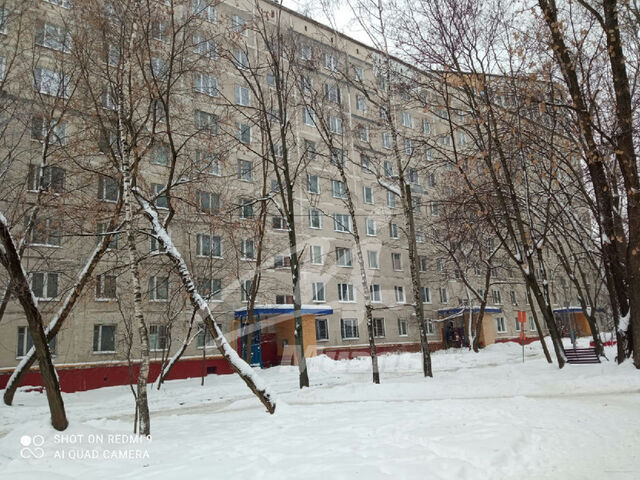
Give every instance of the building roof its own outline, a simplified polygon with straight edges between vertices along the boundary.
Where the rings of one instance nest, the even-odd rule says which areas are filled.
[[[268,304],[266,305],[258,305],[254,306],[254,314],[259,315],[271,315],[294,314],[294,308],[292,304]],[[328,315],[333,314],[333,308],[328,305],[301,305],[301,314]],[[234,317],[237,318],[246,317],[248,314],[247,307],[245,307],[234,310]]]

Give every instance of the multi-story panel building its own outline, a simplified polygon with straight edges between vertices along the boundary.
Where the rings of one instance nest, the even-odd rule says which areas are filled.
[[[353,83],[380,85],[376,72],[376,51],[299,14],[268,2],[151,1],[145,49],[132,54],[122,36],[90,36],[100,26],[131,22],[120,8],[103,1],[77,2],[35,1],[8,3],[2,33],[4,160],[0,206],[19,239],[24,226],[20,218],[34,217],[34,229],[25,237],[24,263],[46,322],[56,315],[100,238],[110,231],[115,233],[89,282],[51,347],[59,370],[69,372],[81,366],[86,374],[61,380],[63,388],[86,388],[127,381],[127,360],[136,358],[136,333],[129,315],[132,310],[131,284],[121,210],[122,183],[113,152],[125,148],[112,117],[124,104],[119,74],[125,66],[136,71],[138,98],[127,97],[136,129],[135,155],[140,190],[153,199],[159,214],[173,217],[168,228],[229,339],[238,339],[235,321],[250,300],[258,257],[260,274],[255,311],[264,317],[292,309],[291,261],[287,221],[278,205],[279,182],[265,158],[265,130],[286,122],[292,144],[273,146],[275,161],[285,154],[297,167],[294,201],[304,311],[315,315],[315,329],[309,330],[317,352],[346,357],[366,351],[368,342],[361,277],[352,233],[354,221],[359,230],[374,313],[374,334],[380,352],[419,349],[419,334],[414,315],[405,223],[399,197],[380,179],[394,176],[393,138],[379,119],[389,116]],[[403,134],[402,153],[409,161],[405,173],[414,193],[422,298],[432,348],[443,347],[443,326],[456,321],[457,345],[469,340],[464,313],[479,310],[455,270],[424,232],[440,217],[443,174],[452,175],[446,165],[435,166],[430,140],[447,146],[445,120],[407,99],[393,113]],[[163,257],[163,247],[140,216],[136,238],[154,369],[191,337],[175,376],[200,375],[203,356],[210,371],[226,371],[204,331],[187,330],[193,313],[171,263]],[[517,310],[531,312],[523,283],[506,266],[492,283],[484,326],[484,343],[519,338],[521,326],[516,322]],[[10,300],[0,322],[0,385],[32,345],[19,303]],[[287,32],[286,80],[267,67],[268,32],[278,27]],[[264,101],[286,86],[290,104],[286,111]],[[180,50],[168,19],[171,14],[182,22]],[[345,205],[347,186],[357,214],[351,218]],[[483,285],[484,272],[467,273],[478,289]],[[334,163],[344,162],[348,186],[343,182]],[[526,326],[527,336],[538,337],[532,322]],[[326,120],[330,141],[318,125]],[[261,225],[262,211],[267,211],[263,238]],[[163,189],[173,181],[171,200]],[[4,291],[9,281],[4,272],[0,278]],[[268,111],[269,124],[259,114]]]

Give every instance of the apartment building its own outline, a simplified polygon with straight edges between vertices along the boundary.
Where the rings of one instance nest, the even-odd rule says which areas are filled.
[[[173,180],[170,231],[229,340],[239,347],[238,320],[245,315],[259,256],[260,282],[254,309],[260,320],[291,318],[292,295],[288,223],[278,206],[279,183],[274,168],[265,167],[265,129],[282,124],[282,111],[263,103],[267,93],[288,84],[289,161],[298,166],[294,197],[303,311],[314,327],[304,330],[316,352],[340,358],[366,353],[368,342],[363,295],[353,235],[353,221],[358,225],[373,307],[374,331],[379,352],[417,351],[421,345],[413,312],[407,241],[401,201],[379,178],[394,176],[392,138],[379,121],[385,114],[346,78],[377,84],[375,65],[378,52],[297,13],[267,2],[150,1],[152,9],[146,13],[148,49],[136,59],[117,36],[94,39],[83,20],[99,25],[126,23],[123,12],[109,2],[34,1],[7,3],[1,30],[6,125],[5,170],[0,205],[18,235],[37,204],[36,227],[25,238],[24,264],[46,321],[53,319],[102,235],[116,232],[90,281],[51,346],[63,389],[74,390],[129,382],[128,360],[136,360],[136,332],[131,320],[132,302],[125,234],[118,232],[123,214],[113,215],[120,206],[121,178],[109,152],[122,147],[111,120],[122,93],[113,89],[124,62],[136,63],[140,83],[139,98],[127,98],[136,109],[139,139],[138,184],[164,217],[171,210],[163,189]],[[431,347],[443,348],[443,327],[455,322],[459,345],[468,342],[468,314],[479,310],[450,261],[429,241],[426,231],[440,217],[442,187],[451,180],[452,170],[433,161],[430,141],[446,144],[445,120],[408,99],[394,112],[403,135],[402,151],[412,166],[405,171],[414,191],[422,297]],[[230,371],[197,323],[189,330],[193,311],[159,241],[140,216],[136,237],[152,356],[152,378],[186,338],[191,340],[171,378]],[[532,312],[516,267],[497,268],[483,324],[487,343],[520,338],[517,311]],[[31,346],[26,320],[17,303],[11,299],[0,323],[0,387]],[[286,30],[301,66],[294,80],[281,80],[263,63],[268,45],[265,33],[277,27]],[[169,17],[186,22],[181,53],[167,52],[176,42]],[[281,361],[283,341],[264,330],[262,341],[280,342],[270,363]],[[352,219],[344,202],[348,186],[357,213]],[[465,272],[481,288],[484,271]],[[343,183],[334,163],[343,161],[348,183]],[[528,338],[538,337],[532,321],[524,326]],[[337,147],[317,127],[324,120]],[[263,238],[258,236],[263,208],[267,212]],[[75,53],[93,48],[95,43],[95,60]],[[271,108],[271,122],[267,127],[260,114]],[[283,146],[273,147],[274,156],[283,155]],[[0,285],[5,289],[9,280],[2,272]],[[24,381],[37,385],[35,372]],[[558,306],[576,303],[559,297]],[[180,133],[170,138],[168,125]],[[178,158],[175,170],[170,159]]]

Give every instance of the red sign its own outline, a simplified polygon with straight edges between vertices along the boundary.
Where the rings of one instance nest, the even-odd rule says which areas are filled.
[[[527,320],[526,317],[526,312],[524,311],[518,311],[517,314],[517,319],[519,323],[524,324],[525,324]]]

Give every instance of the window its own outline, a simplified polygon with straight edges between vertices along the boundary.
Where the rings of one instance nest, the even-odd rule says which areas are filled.
[[[304,150],[303,154],[306,159],[310,161],[311,161],[315,160],[316,156],[316,145],[313,141],[305,139],[304,142]]]
[[[350,339],[359,339],[358,320],[353,318],[346,318],[341,320],[341,335],[343,340]]]
[[[422,286],[421,289],[422,302],[427,304],[431,303],[431,297],[430,288],[428,287]]]
[[[320,210],[314,208],[310,208],[312,209],[309,209],[309,227],[315,229],[321,229],[322,227],[322,214]]]
[[[516,314],[515,321],[515,331],[518,332],[521,330],[521,325],[519,321],[518,322],[518,317]]]
[[[344,166],[344,151],[340,149],[333,148],[331,151],[331,161],[330,159],[331,164]]]
[[[371,284],[369,287],[370,291],[370,295],[371,301],[372,302],[378,303],[382,301],[381,298],[381,286],[378,284]]]
[[[371,269],[379,269],[378,252],[376,251],[369,251],[367,252],[368,260],[368,267]]]
[[[245,181],[252,181],[252,161],[239,159],[238,162],[238,179]]]
[[[370,158],[369,157],[365,155],[361,155],[361,168],[364,173],[374,173],[374,171],[372,167]]]
[[[398,318],[398,332],[399,336],[407,336],[408,334],[408,329],[407,320],[403,318]]]
[[[237,33],[244,35],[242,36],[247,36],[248,32],[246,24],[246,20],[238,15],[234,14],[233,16],[232,14],[232,30]]]
[[[364,80],[364,71],[362,67],[354,65],[353,67],[354,75],[354,80],[358,82],[363,82]]]
[[[439,210],[439,204],[436,202],[431,202],[430,204],[431,216],[438,216],[440,215]]]
[[[351,233],[351,217],[347,214],[334,214],[334,229],[336,232]]]
[[[245,199],[240,199],[240,215],[239,215],[241,219],[246,219],[253,218],[254,214],[253,207],[253,200],[244,198]]]
[[[117,299],[117,294],[116,286],[117,276],[115,275],[107,274],[97,275],[96,282],[96,299],[104,300],[107,299]]]
[[[532,315],[531,316],[530,314],[528,323],[529,325],[529,330],[532,331],[536,331],[536,328],[534,319]]]
[[[512,290],[510,292],[510,297],[512,305],[518,305],[518,303],[516,291]]]
[[[404,127],[413,128],[414,125],[413,118],[409,112],[402,112],[402,124]]]
[[[423,129],[423,133],[428,135],[429,134],[431,133],[431,125],[429,121],[425,120],[424,119],[422,123]]]
[[[59,167],[47,166],[44,167],[42,177],[40,177],[40,173],[41,169],[39,165],[31,164],[30,163],[27,182],[29,191],[37,191],[41,188],[43,192],[63,193],[65,174],[65,170]]]
[[[198,210],[204,213],[214,214],[218,212],[220,208],[220,195],[216,193],[212,193],[208,192],[198,191],[196,195],[197,204]]]
[[[315,194],[319,194],[320,192],[319,181],[319,177],[316,175],[312,175],[308,174],[307,177],[307,189],[308,193]]]
[[[318,265],[323,265],[323,256],[322,247],[317,245],[312,245],[311,247],[310,245],[311,264]]]
[[[17,348],[16,357],[19,358],[23,357],[28,354],[33,346],[33,341],[28,326],[20,326],[17,330]],[[54,336],[49,343],[49,350],[52,356],[56,354],[57,340]]]
[[[276,230],[288,230],[289,228],[288,223],[285,217],[281,216],[273,216],[272,219],[272,228]]]
[[[332,180],[332,196],[335,198],[346,199],[346,188],[345,183],[339,180]]]
[[[33,272],[30,276],[32,290],[35,297],[40,300],[55,300],[58,296],[59,274],[50,272]]]
[[[341,93],[340,88],[336,85],[332,85],[326,84],[324,85],[325,95],[325,100],[329,102],[338,104],[341,103]]]
[[[395,298],[396,303],[405,303],[405,291],[403,286],[394,286]]]
[[[197,280],[197,288],[198,292],[202,297],[208,301],[213,301],[215,302],[222,301],[222,280],[217,278],[204,277]]]
[[[329,341],[328,330],[328,324],[327,319],[323,319],[317,318],[316,321],[316,341]]]
[[[94,325],[93,338],[93,352],[111,353],[115,353],[115,325],[107,325],[102,324],[98,325]]]
[[[300,47],[300,59],[305,60],[311,60],[312,56],[312,50],[310,46],[306,44],[301,44]]]
[[[440,273],[445,273],[446,268],[445,267],[445,260],[442,258],[437,258],[436,261],[436,271]]]
[[[218,85],[216,77],[199,72],[194,73],[194,86],[193,84],[194,91],[213,97],[218,96]]]
[[[366,112],[367,109],[366,104],[366,99],[364,96],[360,95],[356,95],[355,99],[356,109],[358,111],[362,112]]]
[[[337,71],[338,69],[338,61],[336,57],[337,56],[331,55],[333,54],[326,53],[324,57],[324,67],[332,71]]]
[[[391,222],[389,224],[390,237],[393,239],[398,239],[399,237],[399,231],[397,223]]]
[[[284,268],[290,268],[291,264],[291,257],[289,256],[279,255],[275,255],[274,258],[274,267],[275,269]]]
[[[342,119],[338,117],[334,116],[329,116],[329,130],[333,133],[342,135],[343,131],[342,124]]]
[[[222,176],[222,162],[219,156],[199,150],[195,154],[195,162],[198,167],[200,171],[205,172],[212,175],[218,176]]]
[[[215,346],[214,341],[208,329],[204,323],[198,323],[197,346],[198,349],[203,349],[206,347],[210,347]]]
[[[222,257],[221,242],[221,236],[213,236],[209,234],[196,234],[196,255],[202,257],[215,257],[220,258]]]
[[[247,144],[251,143],[251,126],[247,124],[241,123],[237,123],[237,137],[239,142],[243,144]]]
[[[151,25],[151,35],[153,39],[166,43],[168,43],[170,38],[169,35],[169,24],[165,21],[153,21]]]
[[[425,256],[419,256],[419,260],[418,258],[419,264],[419,271],[422,272],[427,272],[428,270],[428,258]]]
[[[44,0],[44,1],[53,5],[61,6],[62,7],[66,9],[67,9],[71,8],[72,4],[72,0]]]
[[[426,236],[423,232],[419,231],[417,231],[416,234],[416,242],[419,243],[425,243],[426,241]]]
[[[499,333],[505,333],[506,329],[505,320],[503,316],[500,316],[496,317],[496,331]]]
[[[162,79],[168,72],[168,67],[165,61],[161,58],[153,57],[151,60],[151,72],[153,76],[158,79]]]
[[[369,130],[368,126],[364,125],[360,125],[358,128],[358,137],[360,141],[368,143],[370,139],[369,134]]]
[[[202,18],[211,22],[216,22],[216,11],[215,6],[210,4],[209,0],[191,0],[192,9],[192,13]]]
[[[235,85],[235,104],[243,106],[250,106],[250,92],[249,88],[239,85]]]
[[[71,53],[72,41],[70,32],[60,26],[45,22],[46,23],[39,23],[36,27],[36,35],[35,40],[36,44],[51,49],[67,53]]]
[[[206,39],[203,35],[199,34],[195,34],[193,37],[194,52],[197,54],[208,58],[215,59],[217,56],[218,49],[217,44],[213,39]]]
[[[29,243],[30,245],[53,246],[60,246],[61,240],[61,224],[60,220],[49,218],[36,218],[34,221],[30,236]]]
[[[373,187],[369,186],[364,186],[363,189],[363,199],[364,203],[369,204],[374,204]]]
[[[309,95],[313,92],[312,88],[313,83],[312,81],[309,77],[305,76],[301,76],[301,86],[302,94],[305,95]]]
[[[278,306],[279,305],[293,304],[293,295],[287,294],[278,294],[280,295],[276,295],[276,299],[275,302]]]
[[[433,161],[433,152],[431,148],[426,148],[425,151],[425,159],[428,163],[429,162]]]
[[[325,296],[325,286],[324,282],[313,282],[312,285],[313,302],[324,302],[326,301]]]
[[[241,300],[242,302],[246,302],[249,300],[251,293],[253,289],[253,284],[252,280],[248,279],[241,282]]]
[[[377,232],[376,224],[376,220],[372,218],[366,218],[365,221],[366,231],[366,235],[369,236],[376,236]]]
[[[336,265],[343,267],[352,267],[353,263],[352,250],[349,248],[340,247],[336,247]]]
[[[233,58],[234,64],[237,68],[242,69],[249,69],[249,60],[247,52],[243,50],[239,49],[233,49]]]
[[[169,342],[168,343],[169,338],[167,325],[155,324],[151,324],[149,327],[149,347],[151,351],[163,351],[168,348]]]
[[[218,116],[214,114],[196,110],[194,115],[195,119],[195,125],[197,130],[213,135],[217,135],[219,132]]]
[[[393,253],[391,254],[392,260],[392,265],[394,270],[398,271],[402,270],[402,262],[401,253]]]
[[[385,329],[384,318],[373,318],[373,327],[374,337],[379,337],[377,338],[385,337]]]
[[[354,291],[353,284],[349,283],[337,283],[338,293],[338,298],[340,302],[355,302],[354,295]]]
[[[431,187],[435,187],[436,185],[436,177],[434,173],[429,173],[426,178],[427,180],[427,186]]]
[[[499,290],[495,289],[493,289],[492,292],[492,298],[494,305],[498,305],[502,304],[501,296],[501,292]]]
[[[168,150],[168,146],[164,144],[157,144],[151,148],[150,155],[150,160],[151,164],[164,166],[168,165],[168,159],[169,155]]]
[[[303,111],[303,121],[305,125],[311,126],[315,126],[314,113],[310,108],[304,106]]]
[[[386,191],[387,202],[387,206],[390,208],[396,208],[396,203],[397,197],[396,199],[396,194],[390,191]]]
[[[247,239],[245,238],[241,240],[241,259],[246,260],[255,260],[255,243],[253,239]]]
[[[391,149],[392,147],[392,138],[390,133],[384,132],[382,134],[382,147],[386,149]]]
[[[152,301],[167,301],[169,293],[168,282],[168,277],[156,276],[150,276],[148,281],[149,293],[149,299]]]
[[[464,146],[467,144],[466,133],[464,132],[458,132],[458,143],[460,146]]]
[[[55,71],[44,68],[35,68],[34,73],[35,87],[36,91],[42,94],[62,98],[68,98],[68,81],[63,74]]]
[[[411,184],[418,185],[420,184],[418,171],[414,168],[409,168],[407,171],[407,179]]]
[[[7,23],[8,11],[6,8],[2,7],[0,9],[0,34],[7,34]]]
[[[444,304],[448,304],[449,303],[449,299],[448,292],[446,287],[441,287],[440,290],[440,303]]]
[[[98,222],[96,227],[97,242],[101,241],[101,237],[106,235],[109,230],[109,224],[106,222]],[[118,242],[119,234],[112,234],[112,237],[107,247],[109,249],[114,249],[118,247]]]

